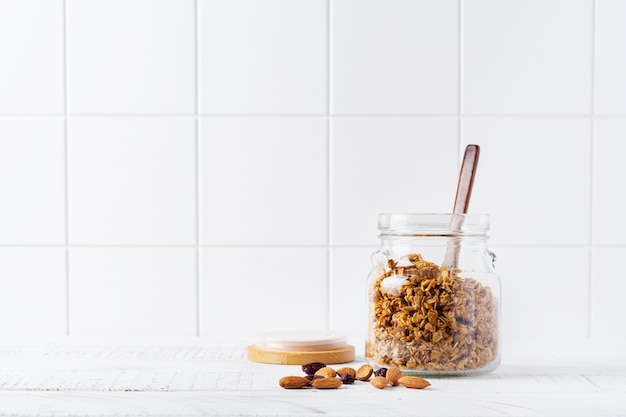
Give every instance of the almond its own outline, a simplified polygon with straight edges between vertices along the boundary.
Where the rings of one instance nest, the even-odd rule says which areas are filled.
[[[378,376],[371,379],[370,382],[371,385],[379,389],[383,389],[389,385],[389,381],[386,377]]]
[[[332,389],[337,388],[343,385],[342,381],[340,379],[333,377],[325,377],[327,378],[315,379],[314,380],[310,382],[312,386],[319,389]]]
[[[386,377],[390,382],[392,386],[397,386],[398,384],[398,380],[405,375],[403,373],[399,368],[395,368],[390,368],[387,370]]]
[[[333,368],[328,367],[324,367],[315,372],[315,375],[317,375],[325,377],[336,377],[337,373]]]
[[[363,364],[356,372],[356,376],[355,374],[356,379],[362,381],[366,381],[369,379],[373,372],[373,368],[369,365],[367,364]]]
[[[279,379],[279,384],[282,388],[289,389],[295,389],[310,385],[311,381],[304,377],[296,376],[286,376]]]
[[[431,385],[428,381],[422,378],[414,376],[404,376],[399,378],[398,382],[408,388],[412,388],[419,389],[425,388]]]

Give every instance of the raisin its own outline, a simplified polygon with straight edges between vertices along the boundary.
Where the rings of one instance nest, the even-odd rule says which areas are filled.
[[[355,378],[354,376],[348,373],[342,373],[339,375],[343,384],[354,384]]]
[[[319,369],[326,367],[327,366],[323,363],[319,362],[312,362],[302,365],[302,370],[305,374],[310,375],[312,375],[316,373]]]
[[[377,376],[387,377],[386,376],[386,374],[388,369],[384,367],[381,367],[381,368],[375,371],[374,370],[374,375]]]

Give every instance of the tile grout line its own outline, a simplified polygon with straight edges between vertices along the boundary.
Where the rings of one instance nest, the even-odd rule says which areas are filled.
[[[73,244],[67,245],[63,243],[61,244],[0,244],[0,249],[63,249],[67,247],[79,249],[127,249],[131,250],[138,249],[194,249],[197,247],[204,249],[243,250],[276,250],[325,249],[325,248],[336,249],[360,249],[365,248],[374,250],[378,247],[376,243],[366,244],[345,244],[329,245],[325,244],[297,245],[287,244],[265,245],[213,245],[209,244],[205,245],[185,244],[134,244]],[[508,248],[533,248],[538,249],[545,248],[590,248],[589,242],[581,244],[526,244],[496,243],[493,247]],[[612,249],[626,249],[626,245],[622,244],[594,244],[593,248]]]
[[[463,80],[463,4],[463,0],[458,0],[458,45],[458,65],[457,86],[458,90],[457,99],[457,142],[458,146],[457,155],[458,155],[457,166],[461,166],[461,159],[463,139],[462,129],[463,115],[463,108],[462,104],[463,96],[462,92]]]
[[[200,292],[201,288],[200,269],[200,173],[200,162],[199,113],[199,25],[198,0],[194,0],[194,22],[195,26],[194,31],[194,56],[195,60],[194,71],[194,79],[195,87],[194,91],[195,129],[194,135],[195,143],[195,179],[196,183],[195,204],[195,272],[196,286],[195,290],[196,294],[196,336],[200,337],[201,303],[201,296]]]
[[[597,4],[596,0],[592,0],[591,21],[591,66],[590,70],[591,74],[590,109],[590,134],[589,173],[590,179],[589,202],[589,218],[588,241],[589,242],[588,253],[589,264],[588,268],[587,323],[587,338],[592,338],[592,312],[593,308],[592,304],[593,288],[593,228],[594,206],[593,202],[594,190],[594,159],[595,125],[595,71],[596,49],[596,10]]]
[[[63,60],[63,84],[64,88],[63,95],[63,113],[64,135],[64,185],[65,190],[64,197],[65,209],[64,213],[65,219],[65,285],[65,330],[66,336],[70,336],[71,332],[70,307],[70,248],[69,225],[69,152],[68,127],[68,81],[67,68],[68,64],[67,49],[67,0],[64,0],[62,4]]]
[[[213,118],[217,119],[238,118],[244,119],[249,118],[317,118],[321,119],[332,118],[446,118],[456,118],[460,115],[456,112],[448,114],[405,113],[373,114],[360,113],[348,114],[200,114],[125,114],[117,113],[107,114],[103,113],[99,114],[41,113],[18,114],[8,113],[0,113],[0,118],[61,118],[65,117],[78,118],[200,118]],[[590,117],[590,113],[580,114],[565,113],[561,114],[550,114],[524,113],[514,114],[510,113],[494,114],[487,113],[479,114],[466,113],[460,116],[467,119],[494,118],[510,118],[521,119],[525,118],[574,119],[586,119]],[[608,113],[606,114],[594,114],[593,117],[597,119],[617,119],[626,118],[626,113]]]
[[[325,325],[327,330],[331,330],[331,312],[332,290],[332,268],[331,237],[332,228],[331,219],[331,194],[332,181],[331,152],[331,99],[332,85],[331,62],[332,57],[331,48],[331,1],[327,0],[326,4],[326,91],[327,95],[326,100],[326,177],[326,219],[327,223],[326,234],[326,321]]]

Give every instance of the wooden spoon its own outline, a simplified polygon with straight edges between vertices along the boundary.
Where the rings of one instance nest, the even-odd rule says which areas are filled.
[[[450,227],[451,233],[460,232],[463,222],[463,214],[467,213],[480,151],[479,145],[470,144],[466,147],[460,173]],[[448,243],[443,265],[450,271],[454,270],[457,266],[460,247],[460,243],[458,239],[451,237]]]

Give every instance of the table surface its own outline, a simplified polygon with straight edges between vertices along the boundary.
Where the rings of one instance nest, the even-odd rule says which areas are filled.
[[[424,390],[413,390],[402,387],[391,387],[379,390],[362,381],[333,390],[304,389],[288,390],[278,387],[278,378],[287,375],[302,375],[301,366],[258,364],[246,359],[247,341],[212,341],[203,339],[108,342],[67,339],[54,341],[0,342],[0,416],[316,416],[395,416],[626,416],[626,341],[567,341],[555,342],[535,341],[505,345],[502,365],[490,374],[473,377],[428,378],[432,385]],[[357,360],[344,366],[358,367],[365,362],[356,342]]]

